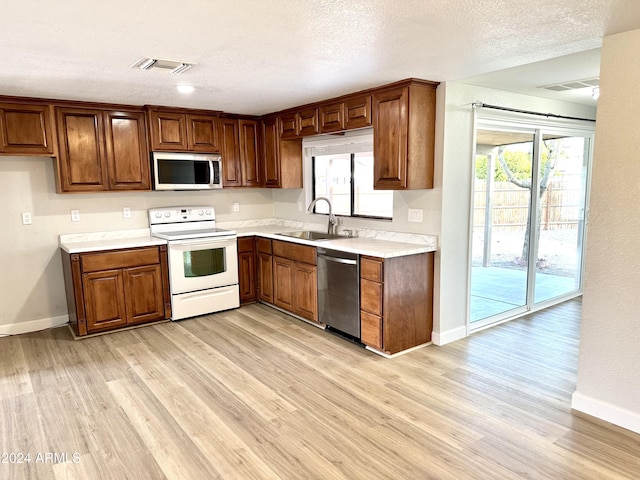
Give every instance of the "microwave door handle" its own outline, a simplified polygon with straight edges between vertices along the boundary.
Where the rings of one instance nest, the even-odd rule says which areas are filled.
[[[215,163],[212,161],[210,161],[210,185],[212,186],[214,185],[215,175]]]

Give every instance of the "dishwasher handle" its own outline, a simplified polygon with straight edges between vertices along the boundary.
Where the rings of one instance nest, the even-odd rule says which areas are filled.
[[[355,260],[340,258],[322,255],[318,253],[318,257],[322,258],[324,260],[336,263],[352,265],[356,265],[357,264],[357,260]]]

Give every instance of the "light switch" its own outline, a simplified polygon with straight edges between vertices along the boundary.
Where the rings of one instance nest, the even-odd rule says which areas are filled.
[[[240,206],[239,202],[233,202],[233,212],[239,212],[240,210]]]

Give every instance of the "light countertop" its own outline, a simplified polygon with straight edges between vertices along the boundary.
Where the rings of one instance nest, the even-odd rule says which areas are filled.
[[[329,249],[333,249],[348,252],[382,258],[388,258],[436,251],[435,247],[431,245],[410,243],[391,241],[373,238],[355,237],[351,238],[347,237],[337,239],[314,241],[301,239],[278,235],[278,233],[295,231],[295,228],[272,225],[266,226],[259,226],[239,228],[234,228],[239,237],[254,235],[274,239]]]
[[[70,254],[117,249],[130,248],[159,245],[166,245],[166,240],[150,236],[149,229],[138,229],[136,230],[125,230],[109,232],[97,232],[81,234],[76,234],[60,235],[59,245],[61,249]]]
[[[357,237],[346,237],[337,239],[313,241],[278,235],[278,233],[295,231],[297,229],[290,226],[274,225],[256,225],[231,229],[237,232],[238,237],[258,236],[301,244],[382,258],[389,258],[436,251],[436,247],[432,244],[409,243],[375,238]],[[96,232],[92,233],[60,235],[60,246],[66,253],[84,253],[94,251],[161,245],[167,244],[166,240],[150,236],[149,229],[138,229],[107,232]]]

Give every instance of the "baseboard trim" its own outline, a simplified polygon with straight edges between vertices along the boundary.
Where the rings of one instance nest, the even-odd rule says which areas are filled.
[[[454,329],[449,330],[445,332],[440,333],[434,332],[432,334],[432,343],[436,345],[441,346],[467,337],[467,330],[466,326],[462,326]]]
[[[21,334],[34,332],[42,330],[61,326],[69,322],[69,318],[68,315],[64,315],[55,317],[39,319],[23,322],[4,325],[0,325],[0,337],[4,336]]]
[[[629,430],[636,433],[640,433],[640,413],[634,412],[600,400],[598,400],[575,391],[572,396],[571,407],[577,411],[605,421]]]

